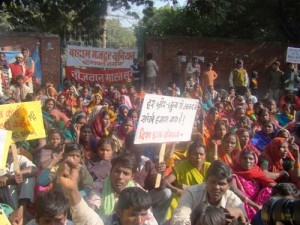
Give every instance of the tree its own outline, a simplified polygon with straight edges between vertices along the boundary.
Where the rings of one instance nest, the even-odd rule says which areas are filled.
[[[265,1],[254,0],[188,0],[186,6],[181,8],[176,8],[168,6],[158,9],[152,9],[152,14],[145,14],[144,18],[140,20],[135,28],[135,32],[139,40],[147,36],[181,35],[199,37],[217,37],[230,38],[247,39],[269,41],[276,41],[300,43],[300,13],[300,2],[297,0],[263,0]]]
[[[0,20],[2,31],[12,31],[17,32],[21,31],[36,32],[49,32],[60,35],[61,38],[66,41],[73,40],[79,40],[83,41],[88,45],[94,45],[98,44],[97,40],[105,37],[106,18],[107,12],[109,6],[116,10],[122,7],[128,11],[129,15],[135,16],[138,15],[130,10],[132,4],[141,5],[145,5],[149,12],[153,6],[153,0],[88,0],[84,1],[72,0],[57,0],[53,1],[41,0],[2,0],[0,3],[0,11],[1,15]],[[5,18],[1,16],[5,14]]]
[[[130,28],[126,28],[122,27],[120,22],[117,19],[107,20],[107,47],[116,48],[132,48],[136,47],[136,38],[132,29]]]

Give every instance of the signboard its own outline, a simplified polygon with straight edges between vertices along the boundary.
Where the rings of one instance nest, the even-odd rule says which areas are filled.
[[[144,100],[138,125],[135,138],[135,144],[150,143],[160,143],[169,142],[186,141],[190,140],[196,112],[198,108],[198,100],[194,99],[181,98],[175,97],[164,96],[158,95],[146,94]]]
[[[87,67],[104,68],[129,68],[133,63],[133,59],[137,57],[137,49],[120,49],[98,48],[88,47],[74,46],[68,45],[66,54],[67,58],[67,66]]]
[[[11,143],[12,132],[7,130],[0,129],[0,171],[2,170],[3,172],[6,168],[6,165],[9,148],[9,147]]]
[[[0,129],[11,130],[12,132],[12,139],[14,142],[19,141],[37,139],[46,137],[43,121],[41,107],[41,101],[36,101],[32,102],[0,105]]]
[[[300,64],[300,48],[288,47],[287,49],[286,62],[293,63],[295,63]]]
[[[133,80],[132,72],[130,68],[117,69],[109,70],[83,69],[72,67],[66,66],[65,69],[66,77],[71,78],[75,78],[76,81],[81,82],[86,82],[91,83],[95,82],[103,84],[117,83],[118,82],[120,83],[129,81]]]

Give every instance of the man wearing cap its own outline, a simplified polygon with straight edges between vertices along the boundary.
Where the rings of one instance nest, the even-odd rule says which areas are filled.
[[[243,61],[239,59],[236,63],[236,68],[232,71],[230,75],[229,80],[230,87],[235,87],[238,95],[244,95],[249,85],[249,78],[247,72],[243,67]]]
[[[24,77],[24,82],[25,82],[34,75],[31,69],[24,63],[24,57],[21,53],[16,56],[16,61],[12,63],[9,65],[11,70],[12,76],[12,82],[15,82],[18,75],[23,75]]]
[[[272,69],[268,77],[268,85],[269,83],[268,90],[268,98],[270,99],[274,99],[278,104],[280,93],[281,88],[282,90],[283,84],[283,80],[284,72],[280,70],[280,63],[281,62],[277,61],[272,64]]]

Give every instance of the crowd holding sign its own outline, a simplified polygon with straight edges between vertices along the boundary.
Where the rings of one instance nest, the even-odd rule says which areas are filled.
[[[19,141],[36,139],[45,137],[45,132],[42,115],[41,108],[41,101],[31,102],[0,105],[0,129],[10,130],[13,132],[12,137],[13,141]]]
[[[198,108],[198,100],[174,97],[146,94],[143,104],[139,121],[135,138],[135,144],[148,143],[160,143],[167,142],[186,141],[190,140],[196,112]]]
[[[286,62],[292,63],[296,63],[300,64],[300,48],[288,47],[287,49]]]
[[[97,68],[130,68],[133,62],[133,60],[137,55],[137,49],[107,49],[88,47],[75,46],[67,45],[67,65],[70,66],[92,67]]]
[[[119,82],[121,83],[132,80],[133,78],[132,74],[131,69],[127,68],[116,69],[110,70],[105,70],[85,69],[77,68],[69,66],[65,66],[66,77],[69,78],[74,78],[76,81],[81,82],[87,82],[91,84],[95,82],[103,84],[107,84]]]

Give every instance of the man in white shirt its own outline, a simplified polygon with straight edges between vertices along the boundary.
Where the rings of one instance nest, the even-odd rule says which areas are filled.
[[[148,53],[146,57],[147,57],[146,65],[145,66],[146,84],[149,86],[154,85],[152,84],[156,85],[156,81],[157,75],[159,69],[157,63],[152,59],[153,55],[150,53]]]
[[[195,207],[201,203],[206,203],[206,204],[224,208],[229,209],[232,216],[239,215],[244,215],[242,219],[245,220],[246,216],[244,205],[240,198],[231,191],[229,189],[232,178],[232,174],[231,170],[228,165],[221,161],[213,161],[207,172],[207,179],[206,183],[191,186],[187,188],[181,197],[178,207],[174,211],[171,222],[171,225],[190,224],[190,215],[192,211]]]

